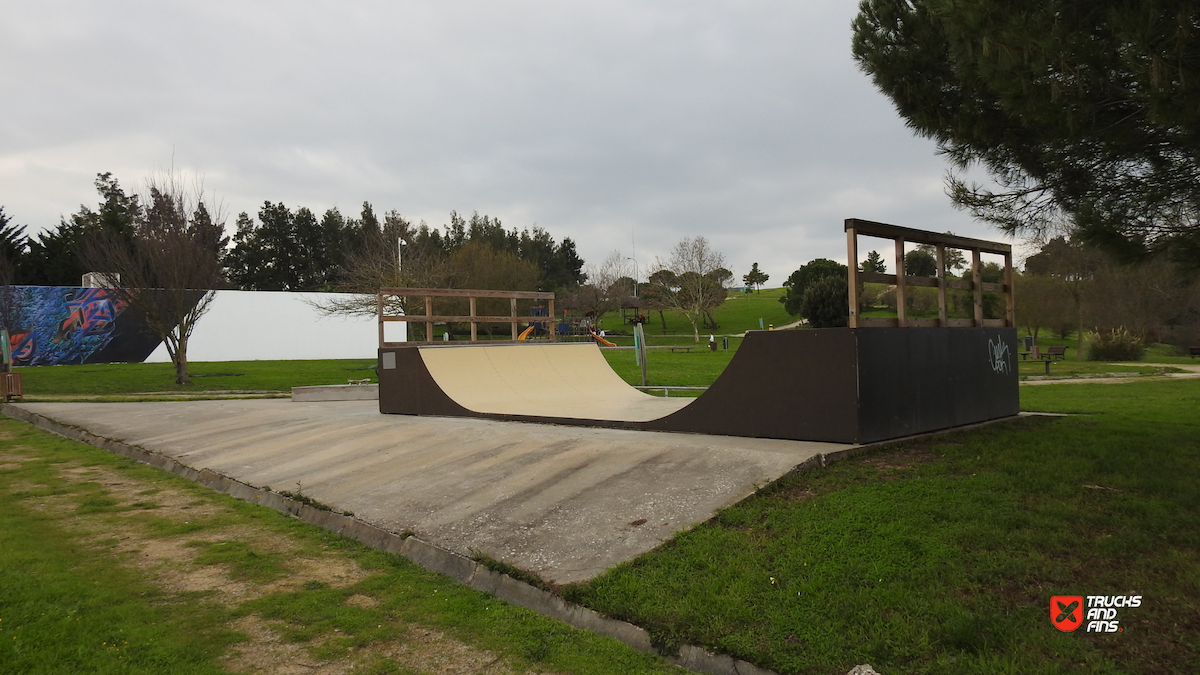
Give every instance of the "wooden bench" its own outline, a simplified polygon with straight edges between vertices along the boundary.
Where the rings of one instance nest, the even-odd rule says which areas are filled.
[[[679,351],[690,352],[695,346],[671,346],[669,348],[672,353]]]
[[[1042,358],[1049,360],[1065,360],[1065,356],[1066,346],[1050,346],[1045,353],[1042,354]]]

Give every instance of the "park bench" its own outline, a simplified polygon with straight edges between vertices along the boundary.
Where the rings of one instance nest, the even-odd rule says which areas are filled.
[[[690,352],[695,346],[673,346],[669,348],[672,353],[679,351]]]
[[[1065,360],[1065,346],[1050,346],[1045,350],[1039,352],[1036,358],[1044,360]],[[1022,360],[1026,360],[1033,355],[1033,352],[1018,352]]]

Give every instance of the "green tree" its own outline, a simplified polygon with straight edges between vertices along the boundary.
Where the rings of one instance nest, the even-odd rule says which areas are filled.
[[[935,140],[940,150],[960,169],[983,165],[1000,187],[994,191],[952,176],[948,188],[955,203],[1011,232],[1049,230],[1065,218],[1078,239],[1103,246],[1124,260],[1143,259],[1155,251],[1165,251],[1179,263],[1200,268],[1200,90],[1200,5],[1184,0],[1143,3],[1119,1],[864,0],[853,24],[853,56],[916,133]]]
[[[4,213],[4,207],[0,205],[0,255],[10,262],[10,266],[15,266],[25,253],[28,246],[28,238],[25,234],[25,226],[12,223],[11,217]]]
[[[800,314],[812,328],[845,327],[848,323],[848,308],[849,304],[848,281],[845,276],[830,275],[819,278],[808,285],[800,302]]]
[[[936,259],[935,255],[927,250],[919,247],[906,253],[904,257],[905,267],[905,275],[917,277],[934,277],[937,273]]]
[[[881,255],[876,251],[872,249],[860,267],[860,271],[864,273],[872,273],[887,274],[887,267]]]
[[[1078,333],[1077,340],[1077,350],[1082,354],[1084,337],[1085,309],[1088,299],[1088,288],[1104,262],[1104,256],[1098,252],[1079,243],[1063,237],[1054,237],[1042,245],[1038,253],[1032,255],[1026,260],[1025,269],[1026,273],[1044,275],[1056,278],[1062,282],[1062,287],[1071,300]]]
[[[226,260],[230,280],[241,288],[249,290],[325,291],[337,284],[343,271],[347,242],[356,242],[360,247],[369,242],[383,242],[384,234],[368,204],[364,204],[364,218],[358,221],[348,221],[335,209],[328,210],[319,221],[308,207],[300,207],[294,212],[283,203],[273,204],[268,201],[258,211],[259,226],[245,212],[238,216],[233,248]]]
[[[88,236],[100,234],[121,242],[127,247],[132,247],[134,226],[141,214],[141,205],[137,194],[126,194],[111,173],[98,174],[94,184],[102,200],[96,210],[84,205],[68,218],[62,218],[58,226],[40,233],[36,239],[30,240],[28,252],[19,263],[17,274],[19,284],[78,286],[84,274],[91,271],[112,271],[88,269],[82,257],[84,243]]]
[[[768,275],[759,270],[758,263],[754,262],[749,273],[743,276],[743,281],[747,287],[754,289],[759,289],[763,283],[769,280]]]
[[[819,279],[831,276],[839,276],[845,280],[848,273],[848,267],[829,259],[817,258],[802,266],[790,275],[787,281],[783,284],[786,289],[785,293],[780,300],[788,314],[795,316],[801,313],[801,304],[805,293],[810,285]]]

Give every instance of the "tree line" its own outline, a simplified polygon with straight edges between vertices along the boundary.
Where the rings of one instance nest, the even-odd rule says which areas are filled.
[[[318,216],[310,209],[265,201],[254,218],[245,212],[237,214],[233,239],[222,235],[214,245],[220,272],[211,287],[228,289],[302,291],[365,291],[366,271],[384,257],[392,267],[403,257],[407,273],[403,279],[392,276],[385,285],[459,285],[479,276],[478,251],[487,249],[494,265],[499,265],[524,290],[554,290],[576,286],[584,281],[583,264],[570,237],[558,242],[543,228],[505,229],[500,219],[474,213],[468,218],[453,211],[443,230],[410,222],[393,209],[379,217],[370,203],[364,202],[358,216],[344,216],[335,206]],[[94,181],[101,200],[95,207],[85,205],[53,227],[31,237],[0,208],[0,252],[11,269],[12,284],[77,286],[86,272],[103,272],[87,254],[88,240],[111,238],[130,246],[154,212],[154,197],[126,192],[111,173],[102,173]],[[199,202],[201,220],[224,232],[224,217],[215,222],[211,203]],[[202,192],[185,185],[175,185],[177,196]]]

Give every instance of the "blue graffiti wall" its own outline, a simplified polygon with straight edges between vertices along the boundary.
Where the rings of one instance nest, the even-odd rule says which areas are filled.
[[[71,365],[119,362],[143,362],[154,350],[161,341],[149,332],[118,297],[108,289],[30,286],[13,286],[8,291],[12,293],[9,316],[12,325],[9,329],[14,366]]]

